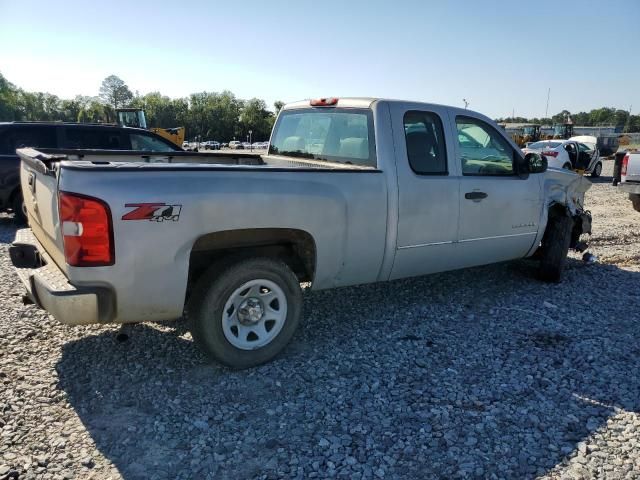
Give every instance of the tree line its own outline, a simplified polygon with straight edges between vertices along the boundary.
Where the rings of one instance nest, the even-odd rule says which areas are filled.
[[[144,109],[148,127],[158,127],[169,128],[181,126],[186,127],[186,138],[191,139],[227,141],[234,139],[245,140],[251,129],[253,141],[268,140],[275,116],[284,103],[279,101],[274,103],[275,113],[269,110],[264,100],[257,98],[246,100],[239,99],[231,91],[194,93],[186,97],[172,99],[156,91],[144,95],[134,94],[124,81],[114,75],[107,77],[100,86],[99,95],[94,97],[78,95],[72,99],[61,99],[55,95],[43,92],[28,92],[12,84],[0,72],[0,121],[60,121],[90,123],[116,123],[116,108],[127,107]]]
[[[276,101],[273,105],[275,112],[269,110],[264,100],[257,98],[246,100],[239,99],[231,91],[194,93],[186,97],[172,99],[156,91],[144,95],[134,94],[125,82],[115,75],[108,76],[101,84],[98,96],[92,97],[79,95],[72,99],[62,99],[52,94],[41,92],[27,92],[7,81],[0,72],[0,121],[24,120],[111,123],[116,121],[115,109],[122,107],[142,108],[145,112],[148,126],[168,128],[182,126],[186,128],[187,139],[228,141],[232,139],[245,140],[251,129],[253,139],[260,141],[268,139],[276,114],[284,103]],[[547,125],[566,122],[570,118],[575,125],[588,126],[611,125],[622,127],[624,132],[640,132],[640,115],[630,115],[628,111],[606,107],[584,112],[572,113],[565,109],[550,118],[538,118],[512,117],[496,119],[497,122],[532,123]]]
[[[612,125],[621,128],[624,133],[631,133],[640,132],[640,115],[630,115],[629,111],[607,107],[604,107],[585,112],[572,113],[567,110],[563,110],[559,113],[549,118],[537,118],[511,117],[496,119],[496,122],[500,123],[504,122],[509,123],[532,123],[542,125],[546,125],[561,124],[566,122],[570,119],[573,124],[579,126],[599,126]]]

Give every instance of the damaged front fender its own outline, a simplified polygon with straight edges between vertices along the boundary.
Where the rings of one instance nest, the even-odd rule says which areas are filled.
[[[585,177],[563,169],[550,169],[545,173],[544,184],[544,189],[546,204],[549,207],[555,204],[566,206],[572,216],[578,215],[584,211],[584,199],[585,193],[592,185],[590,181]]]

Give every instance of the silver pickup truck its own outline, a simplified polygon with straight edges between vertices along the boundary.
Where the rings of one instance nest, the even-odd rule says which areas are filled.
[[[301,283],[309,283],[314,290],[389,280],[535,256],[539,258],[541,279],[559,281],[569,247],[580,248],[579,235],[590,232],[590,216],[583,211],[583,197],[591,182],[571,172],[547,168],[545,159],[536,153],[524,155],[493,121],[476,112],[440,105],[380,99],[335,98],[298,102],[285,106],[276,120],[267,155],[209,155],[95,151],[74,152],[21,150],[21,179],[30,228],[19,232],[10,254],[32,300],[65,324],[172,320],[187,314],[194,339],[209,355],[237,369],[265,362],[278,353],[292,337],[302,313]]]
[[[632,203],[633,207],[636,211],[640,212],[640,151],[631,151],[626,153],[622,161],[621,172],[621,181],[619,185],[620,190],[627,192]]]

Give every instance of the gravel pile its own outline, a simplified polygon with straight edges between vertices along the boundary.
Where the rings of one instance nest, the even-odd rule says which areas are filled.
[[[15,230],[8,216],[0,220],[0,478],[94,479],[389,478],[638,478],[640,467],[640,295],[640,216],[606,178],[591,188],[587,200],[595,220],[592,250],[601,262],[588,266],[572,253],[565,282],[557,286],[533,280],[534,263],[522,261],[389,283],[305,294],[303,325],[286,352],[268,365],[239,373],[205,362],[182,323],[135,325],[121,332],[117,327],[65,327],[32,306],[21,305],[22,292],[6,252]],[[603,173],[611,175],[611,161]]]

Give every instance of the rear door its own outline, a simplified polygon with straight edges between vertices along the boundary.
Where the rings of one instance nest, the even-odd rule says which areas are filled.
[[[486,264],[518,258],[525,256],[532,246],[537,234],[542,202],[541,175],[532,175],[522,178],[515,174],[515,160],[520,154],[494,126],[478,117],[457,115],[454,122],[457,133],[456,157],[461,169],[459,202],[460,206],[459,235],[459,247],[457,251],[461,261],[467,266]]]
[[[396,159],[398,183],[398,209],[396,253],[391,275],[394,279],[456,268],[455,259],[455,244],[458,235],[459,195],[459,181],[451,135],[445,133],[449,125],[448,111],[444,107],[415,104],[415,109],[402,103],[390,103]]]

